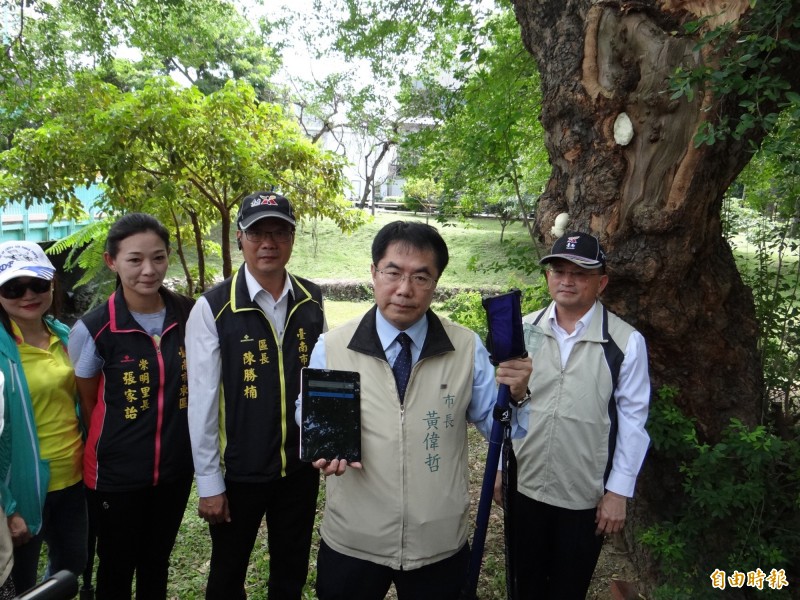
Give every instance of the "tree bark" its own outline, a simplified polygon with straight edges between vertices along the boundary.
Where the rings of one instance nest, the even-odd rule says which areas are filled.
[[[369,158],[377,145],[372,148],[369,154],[364,157],[365,187],[359,205],[362,210],[366,205],[371,194],[374,197],[375,180],[378,167],[390,149],[396,143],[392,140],[386,140],[380,144],[380,152],[370,166],[369,162]],[[373,216],[374,214],[374,201],[373,203]]]
[[[757,345],[758,327],[751,290],[743,284],[720,224],[723,194],[751,158],[751,144],[759,144],[767,132],[756,128],[740,141],[731,137],[696,149],[692,139],[705,119],[739,118],[737,98],[713,97],[710,91],[699,90],[692,100],[670,98],[669,79],[678,67],[713,63],[714,57],[696,50],[697,38],[680,34],[682,23],[702,16],[687,11],[705,9],[719,21],[747,19],[748,2],[689,2],[677,0],[627,2],[586,0],[512,0],[525,44],[540,66],[543,96],[541,117],[553,172],[538,204],[537,223],[541,240],[551,244],[550,229],[558,213],[569,212],[569,229],[588,231],[599,237],[608,254],[609,285],[603,299],[609,308],[640,330],[647,340],[653,391],[664,385],[680,388],[676,401],[683,411],[696,419],[701,436],[714,442],[733,416],[753,425],[762,417],[763,378]],[[667,514],[677,477],[651,454],[637,490],[652,519]],[[614,124],[623,112],[630,118],[634,136],[627,146],[615,141]]]
[[[227,278],[231,276],[233,271],[232,264],[232,257],[230,247],[230,243],[226,243],[231,237],[231,213],[232,207],[230,207],[223,202],[219,208],[221,220],[221,240],[223,240],[222,247],[223,271],[223,278]]]
[[[647,338],[654,391],[664,384],[680,388],[679,403],[710,439],[714,439],[732,416],[753,424],[761,415],[762,382],[756,344],[757,328],[752,295],[739,276],[730,247],[722,236],[720,217],[723,193],[750,159],[748,140],[726,139],[712,146],[694,147],[693,138],[700,124],[715,114],[705,110],[713,99],[699,92],[691,102],[684,97],[671,101],[668,79],[678,66],[696,66],[706,58],[694,50],[697,40],[673,33],[680,30],[680,15],[660,11],[654,2],[623,3],[582,0],[514,0],[524,42],[540,66],[543,91],[542,121],[553,171],[544,194],[540,197],[537,222],[542,240],[551,243],[550,229],[558,213],[569,212],[571,229],[587,230],[599,237],[609,255],[610,284],[604,299],[611,309],[638,328]],[[630,118],[634,132],[632,141],[624,146],[614,141],[614,122],[622,112]],[[735,107],[723,101],[722,107],[732,113]],[[750,137],[760,141],[763,130]]]
[[[203,245],[202,227],[197,212],[193,210],[188,210],[193,232],[195,245],[197,252],[198,280],[198,284],[197,288],[190,288],[192,295],[198,293],[202,293],[206,291],[206,279],[205,256]]]
[[[170,211],[175,229],[176,245],[177,246],[176,250],[183,270],[187,285],[187,290],[190,295],[194,293],[194,282],[185,255],[183,248],[183,242],[180,227],[180,222],[174,209],[170,206]]]

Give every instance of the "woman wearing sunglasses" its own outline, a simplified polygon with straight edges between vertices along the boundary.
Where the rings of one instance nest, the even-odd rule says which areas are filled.
[[[136,577],[136,599],[145,600],[166,599],[169,559],[191,488],[193,469],[187,421],[188,394],[184,344],[185,323],[194,301],[169,291],[162,284],[169,264],[169,234],[162,224],[150,215],[133,213],[121,217],[109,230],[104,257],[107,266],[117,274],[117,288],[110,298],[76,323],[70,335],[70,355],[73,360],[83,412],[89,423],[84,471],[89,509],[97,535],[98,567],[96,593],[97,600],[130,598],[134,573]]]
[[[83,570],[87,557],[87,515],[82,474],[83,442],[77,407],[76,383],[73,369],[66,350],[68,328],[52,316],[54,267],[37,244],[25,240],[0,243],[0,368],[4,374],[5,428],[0,439],[0,492],[14,547],[14,563],[12,578],[18,591],[23,591],[35,585],[41,546],[44,541],[48,548],[48,575],[65,568],[78,575]]]

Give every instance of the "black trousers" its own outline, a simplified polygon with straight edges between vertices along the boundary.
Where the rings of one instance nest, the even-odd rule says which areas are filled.
[[[104,492],[87,489],[87,500],[97,537],[97,550],[98,562],[95,599],[100,600],[131,600],[134,572],[136,577],[136,600],[153,600],[166,599],[169,559],[185,511],[193,477],[189,475],[181,480],[133,491],[121,492]]]
[[[47,493],[42,514],[42,525],[39,533],[26,543],[14,549],[14,562],[12,573],[15,587],[19,592],[23,592],[36,585],[39,560],[43,541],[48,547],[48,563],[45,572],[45,579],[59,570],[67,569],[77,576],[81,574],[87,562],[87,505],[84,485],[82,481],[66,488]]]
[[[515,491],[511,544],[516,574],[518,600],[584,600],[590,584],[603,542],[603,536],[595,535],[595,523],[596,509],[572,510],[552,506],[532,499]]]
[[[392,583],[395,584],[398,600],[458,600],[466,580],[469,561],[469,545],[465,544],[456,554],[448,558],[426,566],[411,570],[397,570],[369,561],[348,556],[334,551],[322,539],[318,555],[316,591],[319,600],[383,600]]]
[[[212,542],[212,555],[206,595],[206,600],[233,600],[246,598],[244,584],[250,557],[262,519],[266,515],[269,557],[268,599],[273,600],[300,600],[307,577],[312,534],[319,486],[319,472],[308,465],[301,469],[276,481],[268,483],[243,483],[226,480],[226,493],[232,522],[209,526]]]

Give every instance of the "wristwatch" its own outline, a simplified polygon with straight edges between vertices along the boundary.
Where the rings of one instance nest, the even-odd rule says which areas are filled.
[[[531,394],[530,389],[526,389],[525,395],[519,400],[515,400],[511,397],[509,401],[511,405],[516,408],[520,408],[526,404],[531,400]]]

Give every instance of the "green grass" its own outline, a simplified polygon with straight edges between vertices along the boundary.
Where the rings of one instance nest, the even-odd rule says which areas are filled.
[[[414,220],[424,222],[424,217],[416,217],[408,213],[397,214],[384,212],[379,214],[352,234],[344,234],[328,219],[315,222],[304,221],[298,224],[293,252],[288,268],[292,273],[312,279],[370,281],[371,249],[372,240],[380,228],[393,220]],[[473,256],[486,264],[504,259],[504,247],[514,241],[526,241],[530,239],[521,223],[512,224],[505,230],[504,243],[500,244],[500,226],[496,220],[475,218],[464,222],[453,222],[443,225],[431,219],[430,224],[437,228],[448,245],[451,260],[439,284],[443,287],[469,287],[476,288],[495,285],[506,286],[513,280],[525,283],[531,283],[530,276],[508,270],[498,274],[470,271],[468,265]],[[184,277],[176,256],[173,256],[169,277]],[[235,237],[232,246],[233,269],[241,264],[241,252],[236,248]],[[208,256],[207,262],[221,273],[221,260],[219,256]],[[219,228],[210,233],[210,239],[219,239]],[[195,261],[195,255],[187,251],[188,260]]]
[[[372,306],[372,302],[344,301],[325,301],[324,305],[327,323],[329,328],[335,327],[366,312]]]

